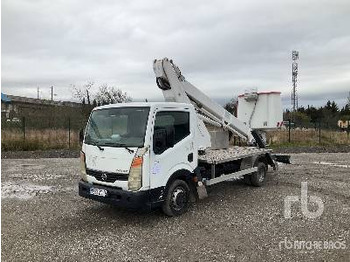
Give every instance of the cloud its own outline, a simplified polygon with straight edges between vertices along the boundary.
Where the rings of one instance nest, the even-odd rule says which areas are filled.
[[[173,58],[189,81],[218,101],[225,101],[251,87],[256,87],[260,90],[281,90],[287,107],[291,88],[291,50],[300,50],[298,90],[301,102],[310,101],[316,104],[322,104],[328,99],[342,102],[341,97],[345,97],[350,89],[350,33],[348,29],[350,8],[348,1],[305,1],[301,0],[289,1],[183,1],[94,1],[90,0],[60,1],[47,1],[3,0],[2,5],[2,90],[11,94],[35,96],[37,85],[41,88],[45,95],[49,96],[49,86],[54,85],[59,99],[72,99],[69,85],[82,85],[88,80],[93,80],[98,84],[107,83],[121,88],[137,100],[162,98],[161,92],[156,87],[152,70],[152,59],[166,57]]]

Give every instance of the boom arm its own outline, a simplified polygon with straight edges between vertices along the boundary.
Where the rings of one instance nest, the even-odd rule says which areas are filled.
[[[194,86],[185,79],[180,70],[171,60],[165,58],[161,60],[154,60],[153,67],[158,87],[162,90],[166,101],[173,102],[192,103],[196,108],[201,128],[205,127],[203,121],[211,125],[217,126],[236,134],[242,138],[250,142],[254,140],[254,139],[251,133],[251,129],[223,108],[222,106],[215,102]]]

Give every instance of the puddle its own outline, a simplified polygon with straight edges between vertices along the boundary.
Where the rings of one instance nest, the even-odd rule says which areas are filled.
[[[325,162],[321,161],[319,162],[313,162],[314,164],[318,164],[331,166],[336,167],[346,168],[350,168],[350,165],[346,165],[338,164],[329,162]]]
[[[32,184],[26,183],[28,184],[17,184],[5,182],[6,183],[2,183],[1,190],[1,197],[2,199],[11,198],[17,198],[23,200],[27,200],[36,196],[39,194],[44,194],[49,193],[54,191],[52,186],[45,186]]]

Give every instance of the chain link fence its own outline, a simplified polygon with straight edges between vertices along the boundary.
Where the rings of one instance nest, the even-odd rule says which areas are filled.
[[[298,123],[294,123],[290,121],[284,121],[284,124],[279,130],[267,132],[267,141],[270,145],[279,146],[298,145],[302,146],[323,145],[350,145],[350,126],[342,129],[335,125],[325,121],[323,123],[322,121],[299,124]]]
[[[60,116],[53,114],[49,116],[31,117],[17,117],[6,120],[2,120],[1,127],[1,135],[2,151],[32,150],[61,149],[77,149],[80,147],[79,138],[79,133],[86,125],[87,118],[80,115]],[[283,126],[278,130],[266,132],[267,143],[274,147],[294,145],[300,146],[325,145],[350,145],[350,126],[344,129],[338,127],[325,122],[321,122],[296,124],[289,121],[285,121]]]
[[[86,117],[76,116],[59,116],[51,115],[53,116],[27,117],[16,117],[12,119],[2,120],[1,127],[1,135],[2,151],[20,150],[34,150],[57,149],[75,149],[79,148],[79,131],[84,128],[87,120]]]

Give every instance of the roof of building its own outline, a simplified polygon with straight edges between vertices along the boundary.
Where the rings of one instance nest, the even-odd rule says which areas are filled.
[[[2,92],[1,97],[2,101],[6,102],[7,101],[3,100],[3,95],[7,96],[6,97],[9,101],[7,102],[10,102],[15,103],[13,102],[25,103],[43,105],[61,106],[80,107],[81,105],[81,103],[74,102],[68,101],[56,101],[41,99],[25,97],[11,95],[7,95],[3,94]]]
[[[1,101],[6,103],[10,103],[11,101],[11,100],[6,94],[2,93],[1,94]]]

